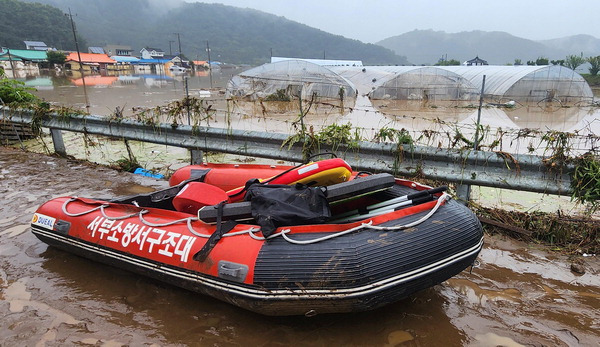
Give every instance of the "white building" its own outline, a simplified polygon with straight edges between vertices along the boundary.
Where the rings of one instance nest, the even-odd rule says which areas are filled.
[[[159,59],[163,58],[165,53],[163,50],[155,48],[147,47],[140,49],[140,51],[142,59]]]

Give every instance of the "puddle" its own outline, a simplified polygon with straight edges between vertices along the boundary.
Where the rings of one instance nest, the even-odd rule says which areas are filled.
[[[511,288],[500,290],[496,290],[484,289],[469,280],[453,278],[447,281],[449,285],[457,290],[466,297],[469,302],[483,306],[487,304],[488,301],[495,301],[502,300],[511,301],[516,303],[520,302],[521,294],[519,290]]]
[[[514,347],[525,347],[525,346],[516,342],[510,338],[497,335],[493,333],[488,333],[484,334],[475,336],[476,341],[467,346],[474,347],[485,347],[491,346]]]
[[[29,224],[24,224],[26,225],[16,225],[7,229],[3,230],[5,231],[0,231],[0,236],[5,237],[14,237],[19,235],[23,233],[28,230],[29,226]]]
[[[31,297],[31,293],[27,292],[25,284],[19,281],[17,281],[8,286],[4,291],[5,300],[9,302],[10,306],[9,310],[14,313],[15,312],[22,312],[25,306],[29,301]]]

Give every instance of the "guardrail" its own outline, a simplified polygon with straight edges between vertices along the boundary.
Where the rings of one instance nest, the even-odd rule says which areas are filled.
[[[336,148],[335,153],[346,160],[355,170],[365,170],[375,172],[386,172],[408,176],[418,175],[420,177],[458,183],[462,188],[474,185],[561,195],[571,195],[570,176],[574,169],[573,165],[567,165],[559,172],[552,171],[544,163],[544,157],[518,154],[508,156],[502,153],[471,150],[444,149],[420,146],[405,146],[399,153],[397,144],[364,142],[360,142],[357,149],[349,149],[343,145]],[[282,147],[283,142],[288,138],[287,134],[182,125],[174,127],[169,124],[149,125],[129,119],[114,121],[98,116],[87,116],[73,115],[68,117],[51,115],[36,121],[43,127],[50,128],[56,153],[65,155],[66,151],[62,139],[61,131],[77,132],[186,148],[192,151],[192,161],[201,159],[201,151],[210,151],[297,162],[302,162],[303,158],[300,144]],[[25,111],[16,111],[3,108],[2,118],[17,123],[31,124],[34,120],[33,112]],[[320,150],[332,152],[332,148],[324,146]],[[460,197],[468,199],[468,195]]]

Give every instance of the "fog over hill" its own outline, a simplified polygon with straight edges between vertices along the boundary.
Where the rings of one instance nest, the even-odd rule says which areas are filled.
[[[179,43],[175,33],[180,33],[181,50],[188,58],[206,60],[206,41],[210,43],[211,59],[231,63],[261,64],[269,61],[271,55],[304,58],[319,58],[361,60],[367,64],[409,64],[406,59],[381,46],[366,43],[325,32],[294,21],[260,11],[216,4],[196,3],[187,3],[182,1],[134,0],[27,0],[46,3],[57,7],[66,12],[69,7],[75,15],[74,19],[81,34],[93,46],[103,46],[107,44],[119,44],[130,45],[137,52],[146,46],[162,49],[167,53],[177,54]]]
[[[567,55],[583,53],[584,57],[600,55],[600,40],[588,35],[580,35],[551,40],[535,41],[517,37],[504,32],[496,32],[474,31],[455,33],[447,33],[442,31],[424,30],[415,30],[404,34],[385,39],[376,43],[397,52],[397,54],[406,56],[409,61],[414,64],[435,64],[440,58],[455,59],[462,62],[478,56],[492,64],[499,65],[512,64],[516,59],[520,59],[524,65],[529,59],[534,61],[540,57],[556,60],[564,59]]]

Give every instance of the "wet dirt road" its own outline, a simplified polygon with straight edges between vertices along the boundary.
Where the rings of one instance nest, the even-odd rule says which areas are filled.
[[[570,264],[564,257],[539,251],[520,243],[486,235],[486,246],[479,258],[480,266],[445,282],[385,308],[366,313],[304,317],[263,317],[215,300],[90,261],[46,246],[30,232],[29,222],[36,207],[50,198],[63,195],[74,195],[104,198],[150,191],[166,184],[151,179],[62,159],[0,147],[0,193],[5,198],[0,207],[0,346],[52,346],[75,345],[107,346],[206,345],[227,346],[350,345],[398,346],[516,346],[520,345],[547,346],[597,346],[600,339],[600,268],[597,256],[585,258],[587,272],[580,276],[570,271]]]

